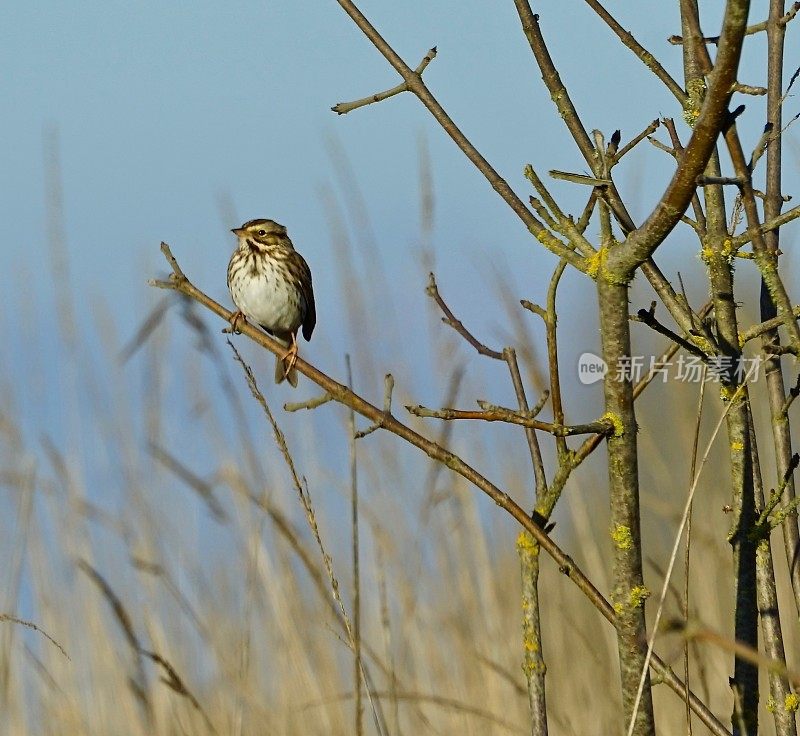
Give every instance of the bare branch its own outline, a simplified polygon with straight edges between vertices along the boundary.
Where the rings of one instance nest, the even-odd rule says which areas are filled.
[[[501,176],[481,154],[463,133],[428,89],[421,76],[411,69],[386,41],[351,0],[336,0],[339,4],[383,56],[403,78],[408,90],[417,96],[455,143],[517,215],[533,235],[547,248],[560,257],[564,257],[579,270],[586,272],[586,264],[582,258],[549,232],[540,220],[536,218]]]
[[[585,434],[598,434],[605,435],[613,430],[613,426],[608,420],[604,420],[573,426],[564,426],[538,420],[532,417],[504,407],[496,407],[479,411],[443,408],[436,411],[420,405],[414,406],[409,406],[404,407],[413,415],[425,418],[434,418],[446,420],[478,420],[490,422],[504,422],[532,428],[546,432],[553,435],[562,437]]]
[[[324,393],[318,397],[299,402],[293,402],[285,403],[283,409],[288,412],[293,412],[301,410],[312,410],[333,400],[333,396],[327,393]]]
[[[557,230],[559,226],[558,222],[555,219],[550,212],[539,199],[531,195],[529,198],[529,203],[539,217],[547,226],[553,230]]]
[[[702,186],[714,185],[725,186],[734,186],[741,187],[744,181],[739,177],[712,176],[708,175],[699,175],[696,180],[697,185]]]
[[[681,347],[689,352],[705,361],[708,357],[702,350],[658,321],[655,316],[655,309],[656,303],[652,302],[649,310],[640,309],[635,317],[630,318],[635,321],[641,322],[660,334],[664,335]]]
[[[593,213],[597,201],[598,193],[596,189],[593,189],[581,215],[575,224],[577,230],[581,233],[585,231],[588,226],[591,217]]]
[[[504,360],[503,353],[489,348],[474,337],[466,328],[461,321],[457,319],[453,313],[444,301],[439,293],[434,274],[431,272],[429,275],[429,281],[426,292],[436,303],[445,315],[442,319],[443,322],[451,327],[459,334],[480,354],[496,360]]]
[[[502,352],[508,365],[509,371],[516,395],[520,413],[534,416],[538,415],[547,399],[548,391],[544,395],[536,405],[533,410],[529,409],[526,395],[515,351],[512,347],[506,347]],[[547,493],[547,482],[543,459],[535,429],[526,426],[525,431],[534,473],[537,499]]]
[[[754,96],[765,96],[767,93],[767,88],[760,86],[752,86],[736,82],[733,88],[734,92]]]
[[[734,123],[723,133],[735,172],[742,179],[741,192],[756,263],[761,272],[764,283],[790,335],[792,348],[795,353],[800,352],[800,327],[792,310],[792,306],[784,284],[777,269],[777,254],[768,251],[762,230],[758,210],[753,190],[751,175],[748,169],[738,132]]]
[[[679,155],[675,148],[667,145],[663,143],[659,140],[653,136],[648,136],[648,141],[656,148],[666,153],[675,158],[678,158]]]
[[[594,177],[586,175],[556,170],[550,170],[548,173],[551,178],[568,181],[572,183],[595,187],[603,187],[611,185],[613,183],[611,179]]]
[[[389,89],[355,101],[344,103],[338,103],[330,109],[338,114],[342,115],[364,106],[382,101],[409,90],[409,85],[405,81]],[[437,52],[436,47],[432,47],[428,52],[417,67],[412,72],[421,78],[422,73],[436,56]]]
[[[624,244],[608,254],[607,267],[615,274],[631,276],[637,267],[647,260],[678,222],[688,206],[695,191],[697,177],[703,172],[712,153],[720,131],[729,123],[728,106],[739,63],[750,0],[730,0],[727,4],[715,67],[709,78],[709,84],[702,107],[694,124],[693,132],[684,152],[682,164],[678,166],[673,177],[660,201],[643,225],[630,235]]]
[[[597,251],[583,235],[582,231],[577,229],[573,220],[565,214],[544,184],[532,166],[529,164],[524,167],[524,174],[542,198],[546,206],[555,218],[553,229],[567,237],[573,247],[579,250],[586,256],[592,256]],[[589,183],[586,181],[578,182],[575,175],[551,171],[550,175],[560,174],[554,178],[565,178],[577,183]],[[598,180],[593,180],[598,183],[591,186],[598,186],[602,183]],[[590,177],[579,177],[588,181]],[[532,205],[535,199],[531,198]]]
[[[654,133],[660,125],[660,119],[655,119],[640,133],[630,141],[611,157],[611,164],[614,165],[619,162],[622,158],[634,148],[642,141]]]
[[[653,73],[656,77],[660,79],[678,101],[683,104],[686,98],[686,94],[682,88],[655,58],[652,54],[643,47],[633,36],[630,32],[625,30],[597,0],[584,0],[609,27],[626,47],[630,49]]]
[[[800,206],[797,206],[771,219],[760,225],[758,231],[763,234],[776,230],[800,216]],[[732,246],[735,251],[752,240],[753,232],[749,228],[746,232],[732,239]]]
[[[766,151],[770,142],[773,138],[773,124],[768,122],[764,127],[762,135],[754,148],[748,165],[748,169],[753,172],[758,161]]]
[[[800,9],[800,2],[795,2],[791,8],[779,21],[779,25],[786,26],[797,14]],[[747,27],[745,31],[745,35],[753,35],[767,30],[768,21],[764,21]],[[672,35],[666,40],[673,45],[682,45],[684,41],[682,36],[678,35]],[[709,36],[701,38],[703,42],[709,44],[718,44],[720,40],[720,36]]]
[[[394,387],[394,379],[392,374],[386,374],[385,379],[384,393],[383,416],[391,416],[392,395]],[[383,418],[371,424],[367,429],[356,432],[354,436],[355,439],[360,439],[365,437],[384,426]]]
[[[740,337],[740,344],[743,345],[753,339],[770,331],[778,328],[785,324],[785,317],[780,316],[765,321],[752,326],[743,332]],[[793,315],[797,318],[800,318],[800,306],[795,306],[792,311]]]
[[[790,407],[800,394],[800,374],[798,374],[795,384],[792,388],[790,388],[780,412],[780,416],[786,419]]]
[[[617,619],[613,607],[564,551],[552,539],[512,498],[452,452],[421,435],[394,417],[384,417],[383,428],[421,450],[431,458],[444,465],[483,492],[518,522],[556,562],[561,570],[581,590],[604,617],[615,626]],[[297,370],[319,386],[336,401],[350,407],[363,416],[374,421],[379,421],[383,415],[382,411],[299,357],[296,363]],[[192,284],[179,269],[167,245],[163,243],[162,251],[170,264],[174,263],[173,276],[169,281],[152,281],[153,286],[178,291],[201,304],[228,323],[233,314]],[[667,685],[681,697],[686,697],[686,687],[662,659],[654,655],[651,660],[651,666]],[[689,696],[693,709],[716,736],[725,736],[729,733],[702,701],[690,692]],[[248,324],[242,324],[241,333],[274,354],[283,354],[285,349],[264,332]],[[348,0],[338,0],[342,4]]]

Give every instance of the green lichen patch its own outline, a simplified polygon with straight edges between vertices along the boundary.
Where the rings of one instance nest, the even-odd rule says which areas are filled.
[[[633,538],[632,533],[629,527],[624,525],[616,525],[611,533],[612,540],[617,548],[621,550],[629,550],[633,548]]]
[[[523,551],[535,555],[539,553],[539,546],[531,535],[527,530],[521,531],[516,540],[516,546],[519,552]]]
[[[629,592],[629,603],[631,608],[633,609],[641,607],[646,599],[650,597],[651,592],[647,587],[642,585],[643,586],[636,586]]]
[[[621,437],[624,433],[624,425],[621,418],[616,414],[612,412],[607,412],[600,417],[600,421],[604,421],[609,423],[613,429],[612,433],[614,437]]]

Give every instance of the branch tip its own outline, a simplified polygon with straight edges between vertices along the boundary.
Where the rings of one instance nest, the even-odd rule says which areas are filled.
[[[331,110],[339,115],[345,114],[361,107],[376,103],[410,90],[408,78],[399,84],[388,89],[351,102],[341,102],[331,107]],[[421,80],[422,75],[426,68],[437,55],[437,47],[435,46],[430,49],[417,66],[411,73],[419,80]]]

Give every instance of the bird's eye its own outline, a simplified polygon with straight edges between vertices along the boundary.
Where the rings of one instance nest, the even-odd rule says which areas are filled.
[[[266,235],[266,231],[262,229],[258,231],[258,235],[260,236],[264,236]]]

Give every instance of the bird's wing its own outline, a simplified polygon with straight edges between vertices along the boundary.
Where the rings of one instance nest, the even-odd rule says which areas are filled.
[[[303,257],[297,254],[302,273],[300,284],[301,289],[306,305],[306,312],[302,326],[302,333],[307,342],[310,340],[316,323],[316,312],[311,272],[309,267]]]

